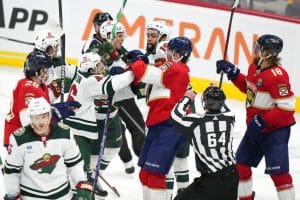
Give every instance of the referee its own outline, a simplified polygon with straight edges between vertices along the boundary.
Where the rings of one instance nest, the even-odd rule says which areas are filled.
[[[171,119],[174,124],[186,135],[193,148],[195,153],[196,167],[201,174],[199,178],[194,179],[194,182],[190,185],[181,193],[176,196],[174,200],[236,200],[239,180],[238,173],[235,164],[235,160],[234,153],[232,149],[232,132],[235,120],[233,113],[229,112],[221,113],[221,108],[223,107],[226,97],[222,90],[214,86],[210,86],[203,92],[202,104],[206,112],[203,114],[186,114],[186,111],[190,104],[194,99],[196,95],[193,91],[188,90],[183,98],[178,103],[172,112]]]

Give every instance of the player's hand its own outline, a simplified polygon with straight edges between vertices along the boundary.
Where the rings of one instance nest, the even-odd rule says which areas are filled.
[[[226,74],[227,74],[228,81],[229,80],[235,80],[238,76],[240,72],[240,71],[235,65],[225,60],[218,60],[216,63],[217,73],[221,73],[222,72]]]
[[[59,86],[55,80],[53,80],[48,86],[48,87],[53,93],[56,98],[58,98],[61,94],[60,86]]]
[[[129,51],[127,54],[126,61],[127,59],[127,64],[130,64],[138,60],[142,60],[145,64],[148,64],[149,63],[149,59],[148,59],[147,55],[143,54],[140,50],[131,50],[133,51]]]
[[[110,68],[109,73],[111,75],[116,75],[121,74],[125,72],[125,69],[119,66],[114,66]]]
[[[247,127],[247,131],[251,131],[253,133],[259,133],[257,134],[261,133],[261,129],[265,127],[266,127],[266,123],[263,118],[259,115],[255,115],[255,116],[250,122]]]
[[[81,105],[79,102],[75,101],[68,101],[66,102],[59,103],[53,104],[51,105],[53,112],[53,117],[55,122],[56,122],[71,116],[74,116],[75,114],[74,110],[82,106]]]
[[[94,199],[92,197],[92,184],[86,181],[80,181],[76,186],[77,191],[76,200],[90,200]]]
[[[192,90],[187,90],[184,96],[185,96],[192,100],[193,102],[195,98],[195,96],[198,94]]]

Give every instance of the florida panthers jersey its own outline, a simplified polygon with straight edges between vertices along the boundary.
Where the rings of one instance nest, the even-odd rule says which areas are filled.
[[[265,132],[269,132],[276,129],[286,126],[294,124],[295,122],[294,116],[293,116],[295,108],[295,98],[290,85],[289,81],[289,77],[286,71],[280,66],[274,66],[262,69],[258,69],[257,65],[251,64],[248,69],[248,75],[239,74],[238,78],[232,82],[243,92],[247,94],[246,104],[247,110],[247,124],[251,121],[256,114],[260,114],[268,126],[261,131]]]
[[[4,182],[6,189],[6,194],[16,194],[21,193],[21,195],[24,200],[39,199],[59,199],[70,200],[72,196],[69,180],[71,178],[76,185],[80,181],[84,181],[86,180],[83,169],[83,164],[79,150],[79,149],[69,130],[65,125],[51,124],[51,131],[47,137],[41,137],[34,133],[32,127],[28,126],[19,129],[12,134],[10,138],[10,143],[5,164],[5,169]]]
[[[187,89],[189,82],[189,69],[187,65],[183,63],[170,62],[166,62],[162,65],[158,67],[147,65],[142,61],[139,60],[131,64],[131,68],[135,76],[137,81],[146,83],[153,84],[151,91],[149,93],[148,102],[149,110],[146,122],[148,126],[154,125],[164,121],[170,118],[171,112],[176,103],[182,98]]]
[[[49,97],[48,94],[49,94],[47,86],[43,84],[39,85],[34,81],[30,79],[25,78],[20,80],[17,84],[17,85],[13,91],[13,96],[10,105],[10,110],[5,119],[4,138],[4,145],[8,145],[9,139],[9,135],[16,130],[21,127],[29,124],[29,115],[28,118],[28,122],[25,124],[21,124],[20,113],[22,110],[27,109],[29,103],[31,99],[39,97],[43,97],[47,100],[49,101]]]
[[[108,96],[113,96],[115,92],[129,85],[133,80],[133,76],[132,72],[126,72],[122,74],[113,76],[95,75],[78,71],[78,72],[70,90],[68,100],[73,100],[77,101],[81,103],[81,107],[75,110],[75,116],[69,117],[65,121],[72,129],[73,134],[83,136],[92,139],[98,139],[97,126],[96,119],[101,120],[105,119],[106,115],[106,111],[108,106],[107,103]],[[110,117],[115,117],[117,110],[114,110],[110,115]]]

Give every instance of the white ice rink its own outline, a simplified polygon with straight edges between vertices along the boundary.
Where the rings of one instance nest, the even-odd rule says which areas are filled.
[[[121,197],[119,198],[115,195],[104,185],[105,189],[109,192],[108,200],[120,199],[124,200],[141,200],[142,198],[141,186],[138,179],[138,167],[136,167],[136,172],[132,175],[125,174],[123,164],[117,156],[109,166],[103,175],[113,186],[117,188],[121,195]],[[4,120],[4,118],[9,109],[9,103],[12,93],[12,91],[18,80],[23,77],[22,69],[19,68],[0,67],[0,101],[1,105],[0,110],[0,152],[2,159],[5,155],[5,151],[2,144]],[[290,141],[289,152],[290,158],[290,170],[293,177],[296,194],[296,199],[300,200],[300,121],[300,114],[296,114],[298,124],[293,126]],[[263,160],[257,169],[253,170],[254,190],[256,193],[256,200],[277,200],[277,195],[273,183],[269,177],[263,173],[265,165]],[[236,115],[236,123],[234,137],[234,147],[236,148],[242,138],[245,128],[245,111],[243,102],[230,100],[226,102],[228,106]],[[189,162],[191,174],[190,180],[199,175],[195,169],[193,153],[191,148],[191,155],[189,158]],[[0,173],[0,198],[2,198],[5,193],[5,189],[3,185],[3,177]],[[146,109],[142,101],[138,103],[140,104],[143,110],[147,110]],[[136,156],[133,160],[137,161]],[[126,138],[130,140],[130,136]]]

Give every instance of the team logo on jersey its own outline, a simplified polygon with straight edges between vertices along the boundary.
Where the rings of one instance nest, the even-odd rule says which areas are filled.
[[[15,133],[12,133],[16,136],[20,136],[24,134],[25,130],[26,129],[22,127],[20,128],[13,132]]]
[[[246,93],[247,97],[246,102],[246,106],[249,107],[253,105],[256,97],[257,88],[255,84],[249,81],[247,81],[247,91]]]
[[[47,153],[43,155],[42,158],[39,159],[34,162],[30,167],[33,171],[34,170],[38,171],[38,173],[43,174],[41,173],[46,173],[51,174],[56,166],[56,164],[60,158],[60,156],[58,155],[52,155],[48,153]]]
[[[278,85],[279,95],[282,96],[287,96],[288,94],[288,86],[285,84],[281,84],[283,85]]]

